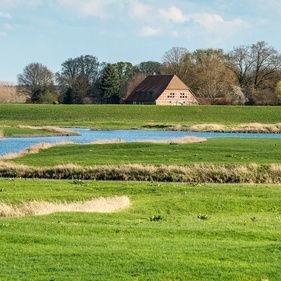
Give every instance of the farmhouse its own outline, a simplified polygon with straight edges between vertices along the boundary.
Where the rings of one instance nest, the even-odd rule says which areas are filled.
[[[198,102],[187,86],[175,75],[150,75],[145,78],[124,100],[123,102],[127,104],[134,104],[157,105],[193,105],[198,104]]]

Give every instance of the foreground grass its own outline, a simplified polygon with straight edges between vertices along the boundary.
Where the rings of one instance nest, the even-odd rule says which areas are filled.
[[[37,200],[74,202],[104,196],[127,195],[131,201],[131,207],[126,211],[110,214],[82,213],[56,213],[51,215],[14,218],[0,218],[1,271],[0,280],[259,280],[280,280],[281,276],[280,256],[281,252],[280,243],[281,220],[280,211],[280,186],[268,185],[206,185],[111,182],[75,181],[2,180],[0,182],[0,201],[11,204],[19,204],[24,201]]]
[[[164,106],[139,106],[117,105],[49,105],[11,104],[0,104],[0,125],[16,126],[20,124],[27,125],[50,125],[64,127],[83,127],[109,129],[154,128],[164,128],[178,125],[183,126],[206,123],[212,123],[223,124],[229,126],[237,125],[243,123],[252,123],[275,124],[281,122],[281,107],[270,107],[222,106],[194,106],[188,107]]]

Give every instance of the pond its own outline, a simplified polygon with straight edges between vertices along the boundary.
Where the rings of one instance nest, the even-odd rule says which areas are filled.
[[[44,142],[51,143],[57,143],[65,141],[69,141],[83,144],[98,140],[113,140],[120,139],[126,142],[130,141],[153,140],[166,140],[186,137],[191,136],[206,138],[228,137],[251,138],[281,138],[281,134],[273,134],[251,133],[224,133],[202,132],[173,131],[144,130],[96,130],[71,128],[71,130],[79,133],[79,136],[67,136],[43,137],[10,138],[0,139],[0,156],[10,153],[16,153],[33,145]]]

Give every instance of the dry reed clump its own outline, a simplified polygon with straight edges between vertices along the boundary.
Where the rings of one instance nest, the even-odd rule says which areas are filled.
[[[245,132],[262,133],[281,133],[281,123],[273,124],[268,124],[254,123],[251,123],[247,124],[241,124],[233,128],[232,129],[233,132]]]
[[[36,130],[42,130],[50,132],[61,135],[65,136],[72,135],[77,135],[77,133],[70,130],[69,130],[54,126],[34,126],[22,125],[18,125],[19,128],[33,129]]]
[[[103,197],[83,202],[61,203],[55,203],[43,201],[35,201],[25,202],[20,205],[22,206],[15,206],[6,204],[0,202],[0,217],[14,217],[34,215],[45,215],[57,212],[85,212],[106,213],[110,213],[120,211],[126,209],[130,206],[130,199],[126,196],[116,196],[111,198],[105,198]]]
[[[274,175],[277,178],[279,178],[279,182],[281,182],[281,164],[271,164],[269,170],[270,170],[270,174]]]
[[[176,131],[182,131],[183,129],[184,128],[180,125],[174,125],[173,126],[169,126],[165,129],[167,130]]]
[[[143,142],[160,143],[165,143],[176,144],[191,143],[198,142],[202,142],[207,140],[206,138],[202,138],[190,136],[191,137],[185,137],[177,139],[165,140],[143,140],[138,142]]]
[[[4,138],[4,131],[2,130],[0,130],[0,139]]]
[[[123,143],[123,140],[120,138],[116,139],[110,140],[95,140],[90,142],[89,144],[110,144],[119,143]]]
[[[14,169],[23,170],[30,169],[30,167],[26,165],[13,163],[12,162],[8,162],[4,161],[6,162],[0,160],[0,169],[6,169],[10,170]]]
[[[254,163],[247,165],[234,165],[192,164],[185,166],[179,166],[175,165],[167,166],[163,165],[159,166],[135,164],[115,166],[113,165],[105,165],[89,167],[84,167],[72,164],[60,165],[52,167],[38,168],[12,164],[10,167],[9,164],[0,162],[0,177],[42,178],[47,179],[60,179],[83,180],[108,180],[131,181],[180,182],[219,183],[281,183],[281,165],[258,165]]]
[[[186,130],[190,131],[199,132],[205,131],[206,132],[223,132],[225,131],[225,127],[224,125],[216,124],[197,124],[192,126],[186,127]]]
[[[41,150],[43,149],[47,149],[55,146],[68,144],[72,144],[74,142],[65,141],[61,141],[63,142],[53,143],[44,143],[46,142],[36,144],[27,148],[28,149],[21,150],[20,152],[16,153],[9,153],[2,156],[0,156],[0,160],[5,160],[12,159],[28,154],[33,154],[37,153]]]
[[[5,82],[0,82],[0,103],[24,103],[28,97],[28,95],[24,94],[20,94],[17,92],[17,88],[13,83]]]

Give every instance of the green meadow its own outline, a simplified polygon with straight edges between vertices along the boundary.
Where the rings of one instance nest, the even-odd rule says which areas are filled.
[[[79,144],[71,144],[55,146],[35,154],[27,154],[21,157],[11,160],[15,163],[38,167],[52,166],[66,164],[74,164],[83,166],[102,165],[117,165],[130,164],[153,165],[159,166],[162,165],[185,165],[199,163],[226,164],[249,164],[253,163],[260,164],[273,164],[281,163],[281,140],[277,138],[275,139],[257,139],[223,138],[213,138],[202,142],[186,143],[164,143],[138,142],[124,143],[92,144],[77,145]]]
[[[148,143],[144,142],[89,144],[82,145],[68,144],[42,149],[37,153],[20,155],[15,158],[0,161],[2,177],[0,183],[0,280],[194,280],[281,281],[281,195],[281,139],[216,138],[194,143]],[[100,129],[162,129],[200,124],[218,124],[230,127],[248,123],[275,124],[281,123],[281,107],[252,107],[210,106],[178,107],[94,105],[0,105],[0,127],[5,137],[28,134],[37,134],[38,130],[16,127],[20,125],[70,127],[84,127]],[[56,211],[41,215],[26,212],[26,203],[35,202],[47,209],[48,203],[59,204],[83,203],[96,198],[111,198],[116,196],[127,196],[131,202],[128,208],[110,213],[78,211]],[[118,166],[120,174],[129,166],[134,177],[138,173],[162,173],[168,181],[164,182],[148,179],[144,181],[129,180],[107,181],[82,179],[90,165],[104,170],[114,178]],[[219,184],[201,180],[191,181],[175,180],[164,167],[188,167],[193,179],[204,172]],[[70,176],[65,180],[39,180],[34,177],[47,168],[48,176],[55,174],[59,165],[65,174],[69,166],[75,173],[78,165],[82,178]],[[233,178],[236,184],[226,184],[222,173],[229,173],[227,179]],[[26,171],[25,178],[18,178],[21,174],[13,171],[22,167]],[[256,178],[258,182],[269,182],[266,184],[254,184]],[[253,184],[241,184],[242,180]],[[46,134],[44,129],[40,134]]]
[[[280,254],[281,209],[280,186],[272,185],[205,185],[161,183],[110,182],[88,181],[47,181],[18,179],[14,180],[2,179],[0,183],[1,190],[0,200],[11,205],[20,205],[23,201],[34,200],[73,202],[92,198],[125,195],[130,198],[131,204],[128,209],[115,213],[87,213],[83,212],[57,213],[41,216],[7,217],[0,219],[1,252],[0,257],[1,264],[0,279],[5,280],[240,280],[280,280],[281,276]]]
[[[276,106],[253,107],[239,106],[190,106],[185,107],[161,106],[138,106],[116,105],[41,105],[19,104],[0,104],[0,126],[34,125],[39,126],[44,125],[66,127],[85,127],[101,129],[112,129],[151,128],[164,128],[168,126],[172,126],[179,125],[183,126],[206,123],[214,123],[232,126],[243,123],[256,123],[273,124],[281,122],[281,108]]]

